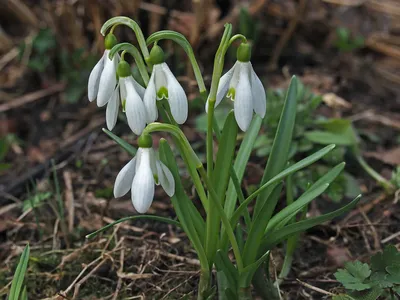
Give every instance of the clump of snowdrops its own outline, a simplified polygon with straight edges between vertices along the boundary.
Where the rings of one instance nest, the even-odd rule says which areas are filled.
[[[252,288],[265,299],[277,299],[277,290],[267,271],[271,249],[303,231],[333,218],[351,209],[357,204],[359,197],[337,210],[317,217],[307,218],[304,212],[310,202],[322,194],[345,167],[343,162],[335,166],[315,182],[297,199],[287,198],[286,206],[279,211],[275,211],[281,193],[294,173],[317,161],[334,149],[335,145],[329,145],[296,163],[288,166],[288,159],[296,113],[297,85],[295,76],[291,80],[271,152],[258,188],[248,196],[241,187],[247,164],[266,111],[266,94],[262,83],[254,71],[251,62],[251,45],[242,34],[232,35],[232,25],[226,24],[214,61],[211,88],[207,91],[202,75],[190,44],[182,34],[167,30],[155,32],[146,39],[137,23],[126,17],[115,17],[105,22],[100,33],[105,36],[105,49],[104,54],[91,73],[88,85],[89,100],[106,107],[106,123],[109,130],[103,130],[133,156],[115,178],[114,197],[121,197],[130,192],[133,205],[140,214],[120,220],[89,235],[90,238],[119,222],[141,218],[153,219],[178,226],[186,233],[198,256],[201,265],[197,299],[210,299],[217,295],[219,299],[252,299]],[[180,127],[187,119],[189,114],[187,97],[183,88],[166,63],[164,53],[158,42],[165,39],[175,42],[183,48],[189,58],[207,114],[206,165],[199,159]],[[201,211],[197,209],[184,190],[174,154],[167,140],[161,138],[158,149],[154,149],[152,136],[153,132],[163,132],[172,136],[173,147],[178,151],[185,165],[202,205]],[[160,184],[170,199],[177,216],[177,220],[145,214],[153,202],[155,186]],[[137,137],[138,150],[112,133],[120,110],[125,113],[129,127]],[[136,35],[138,47],[129,43],[119,43],[113,31],[120,25],[129,26]],[[221,101],[231,101],[232,110],[225,119],[223,128],[218,128],[214,113],[215,109]],[[233,67],[222,76],[225,56],[229,47],[237,47],[237,60]],[[132,55],[145,86],[140,85],[132,76],[130,64],[124,59],[127,54]],[[240,131],[245,133],[238,147],[237,136]],[[217,272],[216,278],[212,277],[214,267]]]

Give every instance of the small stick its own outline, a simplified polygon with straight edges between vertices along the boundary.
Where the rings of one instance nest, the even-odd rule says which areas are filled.
[[[301,281],[298,279],[295,280],[300,283],[302,285],[310,289],[323,294],[331,296],[334,296],[335,294],[329,292],[324,290],[311,285]]]
[[[70,172],[64,170],[63,175],[66,190],[65,191],[65,203],[68,213],[68,231],[70,234],[73,230],[74,224],[74,198],[72,184],[71,176]]]

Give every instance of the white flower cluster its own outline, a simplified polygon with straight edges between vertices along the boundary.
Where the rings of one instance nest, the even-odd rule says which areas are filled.
[[[102,57],[93,69],[90,75],[88,85],[88,97],[91,102],[97,99],[97,105],[101,107],[107,104],[106,115],[106,123],[109,130],[113,129],[117,121],[120,105],[126,114],[128,125],[135,134],[141,135],[146,125],[153,122],[158,118],[157,101],[167,99],[171,110],[171,115],[178,124],[183,124],[188,118],[188,101],[184,90],[171,71],[165,61],[163,52],[158,45],[154,45],[150,54],[150,62],[154,65],[146,90],[132,77],[130,65],[116,54],[111,60],[109,56],[111,47],[117,43],[114,35],[109,35],[106,39],[106,49]],[[139,213],[145,213],[151,205],[154,194],[154,184],[160,184],[169,196],[174,196],[174,179],[171,173],[165,165],[157,159],[153,149],[151,148],[152,142],[148,142],[143,148],[139,143],[139,149],[136,156],[120,171],[116,179],[114,190],[115,197],[121,197],[131,190],[131,197],[134,206]],[[264,89],[250,62],[249,46],[243,43],[238,52],[238,60],[232,68],[220,79],[216,98],[215,107],[226,97],[230,98],[234,103],[235,118],[240,129],[246,131],[250,124],[254,112],[263,118],[266,110],[266,98]],[[209,100],[208,99],[205,108],[207,113]]]

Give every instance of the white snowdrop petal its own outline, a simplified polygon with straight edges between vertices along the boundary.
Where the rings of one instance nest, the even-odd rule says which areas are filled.
[[[235,118],[239,127],[242,131],[246,131],[252,119],[253,112],[252,97],[251,87],[249,77],[249,69],[242,66],[240,69],[240,77],[236,86],[235,92],[234,109]]]
[[[153,71],[149,80],[149,82],[144,94],[143,101],[145,106],[147,118],[147,123],[149,123],[153,122],[157,119],[158,115],[158,113],[156,103],[156,92],[155,79],[154,68]]]
[[[104,68],[100,78],[98,95],[97,98],[97,105],[100,107],[104,106],[109,100],[111,97],[117,82],[116,77],[116,65],[115,63],[117,59],[115,56],[112,61],[108,58],[107,54],[104,59],[105,60],[104,64]]]
[[[112,95],[112,96],[107,105],[106,112],[106,119],[107,129],[111,131],[114,127],[117,121],[119,109],[120,100],[119,97],[119,85],[117,85]]]
[[[166,63],[161,63],[163,64],[157,64],[153,66],[154,78],[154,79],[156,91],[157,93],[161,87],[167,88],[167,79],[163,70],[163,65]],[[165,95],[163,95],[160,99],[157,94],[157,99],[159,100],[163,99]]]
[[[135,157],[127,163],[121,170],[118,174],[115,181],[114,188],[114,194],[115,198],[118,198],[124,196],[131,188],[133,180],[135,175],[136,169],[136,157]]]
[[[251,85],[253,104],[254,109],[255,113],[259,115],[262,118],[264,118],[266,111],[266,93],[263,86],[261,81],[254,71],[252,67],[250,61],[249,63],[250,67],[249,65],[251,80]]]
[[[175,120],[178,124],[183,124],[187,120],[188,112],[188,101],[184,90],[180,84],[170,70],[166,63],[161,64],[167,82],[168,96],[168,100],[171,110],[172,115]]]
[[[135,89],[141,98],[143,99],[145,91],[145,89],[146,88],[142,87],[132,76],[130,77]]]
[[[100,78],[104,67],[104,59],[108,51],[106,50],[103,54],[103,55],[92,70],[89,77],[88,84],[88,98],[90,102],[94,101],[96,98],[98,93],[99,87]]]
[[[140,165],[141,161],[142,153],[144,149],[145,148],[141,148],[139,147],[137,151],[135,156],[136,160],[136,172],[138,172]]]
[[[140,164],[138,171],[135,176],[132,183],[131,190],[132,202],[136,210],[140,213],[145,213],[149,208],[153,200],[155,187],[154,186],[154,181],[153,174],[150,167],[150,159],[148,151],[143,151]]]
[[[168,168],[161,161],[157,161],[156,163],[158,176],[160,183],[167,195],[171,197],[174,195],[175,191],[175,183],[174,178],[172,174]]]
[[[125,81],[125,86],[127,95],[126,100],[125,108],[128,124],[131,129],[135,134],[140,135],[145,127],[146,125],[146,111],[143,102],[130,81]]]
[[[235,65],[226,73],[221,77],[219,82],[217,91],[215,107],[217,107],[220,103],[225,97],[228,91],[230,83],[231,80],[237,63],[235,63]],[[206,113],[208,113],[208,98],[206,102],[205,109]]]

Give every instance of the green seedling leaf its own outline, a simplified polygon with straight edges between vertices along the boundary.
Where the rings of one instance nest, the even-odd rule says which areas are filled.
[[[345,288],[351,290],[361,291],[372,288],[370,284],[366,283],[366,279],[371,275],[371,271],[369,265],[365,263],[364,264],[359,261],[355,261],[353,262],[347,262],[345,265],[345,269],[339,269],[334,275],[337,280],[342,283]]]
[[[22,289],[26,271],[28,266],[30,250],[29,243],[25,248],[21,256],[16,270],[14,274],[8,299],[11,300],[19,300]]]
[[[119,137],[114,134],[110,131],[104,128],[103,127],[103,132],[105,133],[118,144],[126,151],[132,156],[135,156],[136,152],[136,149],[131,145]]]
[[[53,194],[50,192],[40,192],[42,193],[37,193],[27,199],[23,201],[23,209],[22,207],[23,212],[25,212],[33,207],[38,207],[44,204],[44,202],[50,198]]]
[[[348,146],[355,145],[358,143],[358,139],[350,121],[342,119],[329,119],[331,120],[323,121],[316,124],[323,127],[323,131],[319,130],[309,131],[304,134],[306,138],[314,143],[321,144],[334,144]]]
[[[392,245],[388,245],[390,246],[385,247],[382,253],[378,253],[371,257],[371,267],[373,271],[377,271],[379,272],[386,273],[386,268],[390,266],[400,266],[400,253],[398,252],[396,247]]]
[[[389,274],[389,277],[388,275],[387,279],[394,284],[400,284],[400,266],[388,266],[386,269],[386,270]]]

